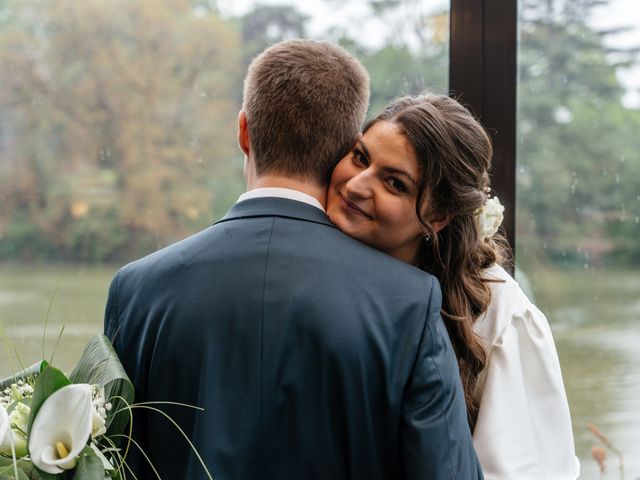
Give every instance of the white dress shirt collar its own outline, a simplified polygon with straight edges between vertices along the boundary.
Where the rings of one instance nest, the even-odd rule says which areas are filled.
[[[286,188],[266,187],[255,188],[240,195],[238,202],[250,199],[257,198],[271,197],[284,198],[301,202],[306,203],[320,209],[324,212],[325,210],[319,201],[315,198],[305,193],[299,191]]]

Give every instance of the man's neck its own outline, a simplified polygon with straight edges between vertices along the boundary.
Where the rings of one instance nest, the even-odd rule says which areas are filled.
[[[247,191],[259,188],[284,188],[298,191],[306,194],[318,200],[323,207],[326,208],[326,203],[327,187],[318,185],[314,182],[308,180],[293,178],[286,176],[275,174],[263,174],[247,183]]]

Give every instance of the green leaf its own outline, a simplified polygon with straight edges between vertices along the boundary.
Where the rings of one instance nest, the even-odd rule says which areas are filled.
[[[51,474],[43,471],[34,466],[30,478],[32,480],[60,480],[65,477],[65,473],[57,474]]]
[[[105,398],[112,403],[112,409],[106,420],[107,435],[123,434],[129,421],[129,415],[127,411],[123,411],[117,414],[114,413],[134,402],[134,388],[108,338],[103,335],[98,335],[90,339],[76,367],[69,378],[75,383],[85,383],[101,385],[105,391]],[[122,397],[123,400],[115,397]]]
[[[105,480],[122,480],[123,476],[122,478],[120,474],[117,470],[112,470],[114,471],[109,471],[105,476]]]
[[[0,456],[0,479],[8,475],[13,479],[13,459],[9,457]],[[19,473],[22,472],[28,477],[32,470],[33,470],[33,466],[29,462],[24,459],[17,459]]]
[[[95,455],[101,460],[103,467],[104,470],[109,471],[113,471],[114,467],[100,450],[96,444],[92,443],[89,446]]]
[[[40,374],[35,385],[31,406],[31,411],[29,419],[28,432],[30,432],[33,423],[39,410],[46,399],[57,390],[72,383],[60,370],[50,366],[46,366]]]
[[[0,476],[0,480],[15,480],[15,478],[13,474],[13,470],[11,471],[12,475],[1,474]],[[29,480],[29,477],[20,469],[18,469],[18,480]]]
[[[105,471],[101,460],[90,447],[86,447],[83,451],[78,460],[76,467],[73,472],[72,480],[104,480],[105,476]]]

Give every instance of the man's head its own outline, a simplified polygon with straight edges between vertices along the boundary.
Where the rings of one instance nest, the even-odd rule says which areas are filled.
[[[246,117],[252,159],[257,177],[266,173],[290,176],[323,185],[327,184],[334,166],[352,147],[358,136],[368,104],[369,94],[369,80],[367,72],[359,62],[342,48],[328,43],[303,40],[293,40],[275,44],[256,57],[249,67],[244,86],[243,112]]]

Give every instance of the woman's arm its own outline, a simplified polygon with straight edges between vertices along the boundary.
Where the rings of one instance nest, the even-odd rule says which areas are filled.
[[[558,358],[550,328],[544,315],[528,301],[515,282],[511,281],[494,289],[491,307],[481,322],[490,332],[489,325],[504,324],[489,348],[479,413],[474,434],[474,444],[487,480],[517,479],[522,480],[561,479],[574,480],[579,475],[579,465],[576,461],[570,414],[565,392]]]

